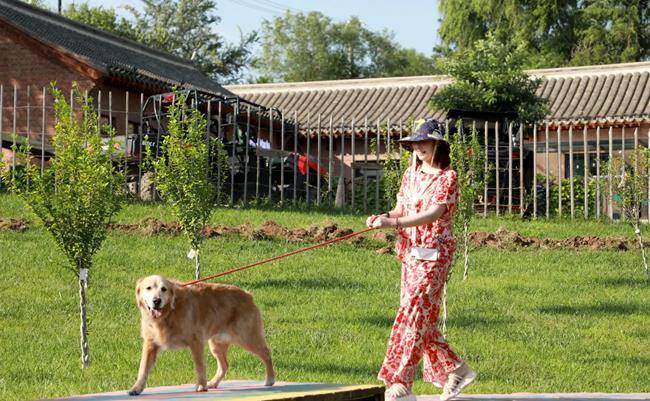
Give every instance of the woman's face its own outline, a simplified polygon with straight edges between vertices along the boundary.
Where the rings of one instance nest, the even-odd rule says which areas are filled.
[[[436,143],[433,141],[422,141],[420,142],[413,142],[412,145],[413,150],[416,156],[419,160],[425,162],[430,163],[432,162]]]

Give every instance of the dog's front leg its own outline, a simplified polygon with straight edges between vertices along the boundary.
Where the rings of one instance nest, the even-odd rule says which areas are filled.
[[[190,346],[193,360],[194,361],[197,378],[196,391],[199,392],[208,390],[207,385],[206,370],[205,366],[204,349],[204,342],[196,341]]]
[[[157,355],[160,347],[152,342],[154,341],[145,340],[143,344],[142,352],[138,374],[136,382],[128,393],[130,395],[137,395],[141,393],[145,387],[148,376],[151,369],[155,363]]]

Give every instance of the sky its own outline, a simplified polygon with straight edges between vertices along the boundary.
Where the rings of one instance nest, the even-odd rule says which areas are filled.
[[[336,21],[343,21],[355,14],[371,29],[377,31],[387,29],[393,32],[396,41],[406,48],[413,48],[427,55],[431,54],[433,48],[438,42],[437,32],[439,24],[438,19],[437,1],[413,0],[304,0],[215,0],[217,4],[217,13],[222,19],[216,30],[230,42],[238,42],[240,29],[244,32],[259,29],[263,20],[282,15],[286,9],[295,12],[319,11]],[[125,4],[131,4],[137,8],[141,3],[137,0],[87,0],[91,5],[118,8]],[[57,6],[57,0],[46,0],[46,4],[54,10]],[[63,0],[64,7],[70,2]]]

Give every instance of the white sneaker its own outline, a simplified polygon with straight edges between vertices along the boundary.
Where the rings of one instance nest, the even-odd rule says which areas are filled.
[[[475,379],[477,375],[466,363],[464,363],[453,372],[449,374],[448,378],[444,386],[443,391],[440,397],[440,401],[447,401],[459,395],[461,391]]]
[[[388,388],[385,393],[385,401],[416,401],[415,395],[407,387],[400,383],[395,383]]]

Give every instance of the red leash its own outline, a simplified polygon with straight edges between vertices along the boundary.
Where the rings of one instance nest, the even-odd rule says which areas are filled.
[[[376,229],[378,228],[368,228],[361,231],[345,235],[341,237],[329,240],[318,244],[303,248],[277,256],[257,262],[241,267],[240,267],[210,276],[182,284],[181,287],[189,286],[197,283],[202,282],[251,268],[263,264],[267,263],[287,257],[303,252],[325,246],[333,243],[351,238]]]

